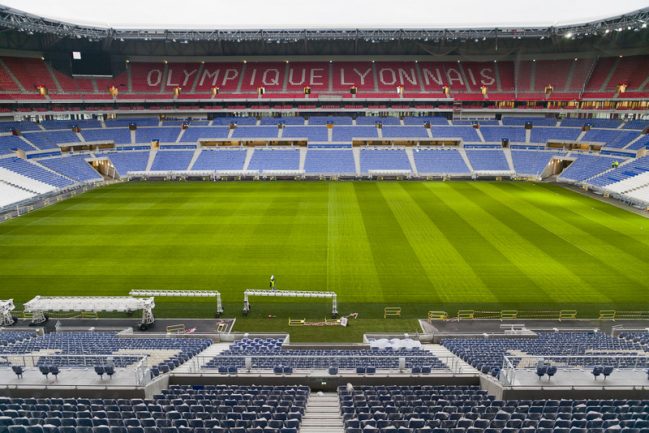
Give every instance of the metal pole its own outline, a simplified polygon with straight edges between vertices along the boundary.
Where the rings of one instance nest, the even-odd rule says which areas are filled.
[[[216,294],[217,305],[216,312],[216,317],[220,317],[223,312],[222,301],[220,292],[217,291]]]
[[[246,291],[244,291],[244,299],[243,312],[244,316],[247,316],[249,312],[250,308],[248,298],[248,292]]]

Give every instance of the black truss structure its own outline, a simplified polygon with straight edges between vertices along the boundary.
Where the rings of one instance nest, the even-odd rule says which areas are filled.
[[[95,42],[116,41],[167,41],[182,44],[201,41],[224,42],[246,42],[291,43],[306,41],[343,41],[377,43],[393,41],[427,41],[472,40],[476,41],[499,39],[529,39],[562,38],[571,39],[633,31],[643,31],[649,24],[649,7],[624,15],[578,25],[540,28],[521,27],[493,28],[472,28],[390,29],[306,29],[212,30],[118,29],[77,25],[48,19],[0,5],[0,28],[28,34],[51,35],[59,38],[84,39]]]

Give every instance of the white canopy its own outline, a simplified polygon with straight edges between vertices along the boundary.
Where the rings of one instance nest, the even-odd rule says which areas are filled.
[[[532,1],[510,0],[498,0],[487,2],[476,0],[435,1],[427,0],[404,0],[397,2],[386,0],[240,0],[235,2],[221,1],[186,0],[182,2],[167,0],[114,0],[107,2],[76,0],[0,0],[6,6],[43,17],[76,24],[121,29],[220,29],[373,29],[500,28],[547,27],[588,23],[630,13],[649,6],[647,0],[575,0],[571,1],[559,0]]]

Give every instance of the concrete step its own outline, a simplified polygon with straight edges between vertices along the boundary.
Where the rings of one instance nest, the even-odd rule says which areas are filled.
[[[341,416],[338,395],[335,393],[326,393],[322,394],[311,394],[306,409],[300,428],[300,433],[344,433],[344,429]]]

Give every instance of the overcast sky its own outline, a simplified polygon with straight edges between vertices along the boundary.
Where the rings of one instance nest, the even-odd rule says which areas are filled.
[[[108,1],[86,0],[0,0],[1,4],[48,18],[81,24],[118,28],[218,29],[291,29],[320,28],[333,29],[356,28],[426,28],[556,26],[588,22],[632,12],[649,6],[649,0],[478,0],[226,0],[112,0]]]

